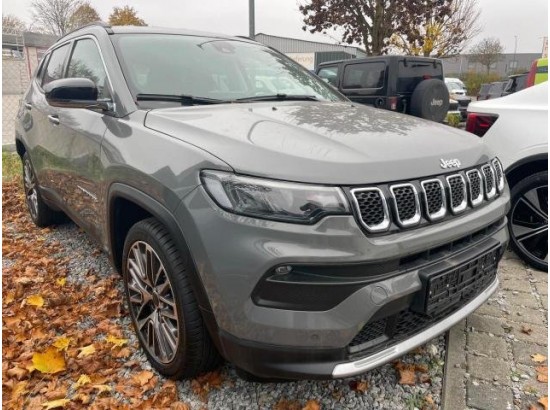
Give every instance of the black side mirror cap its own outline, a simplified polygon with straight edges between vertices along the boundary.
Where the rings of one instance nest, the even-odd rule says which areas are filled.
[[[44,87],[45,96],[48,103],[52,106],[66,108],[99,108],[104,110],[108,109],[108,103],[97,100],[98,96],[98,90],[94,82],[87,78],[65,78],[49,82]]]

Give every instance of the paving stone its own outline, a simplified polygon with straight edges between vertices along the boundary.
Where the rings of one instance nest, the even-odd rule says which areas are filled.
[[[540,396],[548,394],[548,384],[539,382],[537,379],[535,367],[533,366],[517,365],[517,371],[522,374],[534,374],[528,379],[520,379],[521,390],[527,394]]]
[[[473,333],[468,334],[467,341],[468,350],[471,352],[476,352],[480,354],[486,355],[490,357],[506,357],[507,353],[507,348],[506,343],[504,339],[498,336],[494,336],[492,337],[487,334],[479,333]]]
[[[501,292],[506,302],[512,305],[523,306],[536,309],[540,308],[539,302],[536,297],[532,293],[528,293],[508,290]]]
[[[512,323],[512,332],[517,339],[531,343],[535,343],[546,346],[547,344],[547,336],[548,332],[547,327],[531,324],[523,324],[527,327],[531,329],[531,333],[527,334],[521,331],[523,325],[518,323]]]
[[[537,291],[541,296],[543,295],[548,296],[548,286],[547,282],[536,282],[535,285]]]
[[[480,315],[474,313],[467,318],[467,323],[468,329],[472,327],[477,331],[491,333],[495,335],[504,335],[506,334],[505,330],[502,325],[506,325],[506,321],[499,319],[495,317]]]
[[[544,283],[548,283],[548,274],[549,273],[536,270],[532,270],[531,273],[532,276],[538,281]]]
[[[444,394],[442,398],[442,405],[445,410],[464,410],[466,406],[465,378],[466,356],[465,352],[466,338],[465,328],[467,320],[463,320],[450,329],[447,338],[446,367],[444,375],[445,380],[444,384],[445,388]]]
[[[515,305],[511,305],[509,309],[511,314],[509,315],[509,319],[513,321],[522,323],[543,324],[544,322],[544,315],[541,311],[529,308],[523,308]]]
[[[507,387],[495,386],[491,384],[480,384],[476,386],[470,380],[467,385],[467,405],[480,410],[491,410],[500,409],[504,410],[509,408],[513,408],[513,401],[512,390]]]
[[[505,277],[501,282],[501,288],[505,290],[514,290],[529,293],[532,291],[530,283],[527,279],[527,275],[523,275],[525,276],[522,278],[506,279]]]
[[[505,315],[504,313],[498,304],[494,301],[490,302],[487,302],[480,306],[475,312],[476,314],[487,315],[495,317],[502,317]]]
[[[546,295],[542,295],[541,300],[541,302],[545,310],[548,311],[548,297]]]
[[[512,344],[514,358],[516,362],[522,363],[528,365],[535,365],[531,357],[532,354],[541,354],[547,356],[548,353],[546,348],[536,344],[532,343],[528,343],[520,341],[513,341]]]
[[[474,377],[492,382],[497,380],[499,384],[511,385],[511,370],[509,362],[503,360],[499,358],[498,359],[481,357],[472,355],[468,355],[468,372]]]

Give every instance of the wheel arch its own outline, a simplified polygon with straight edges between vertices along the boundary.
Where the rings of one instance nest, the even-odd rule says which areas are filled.
[[[548,153],[542,153],[523,158],[516,162],[506,169],[506,176],[509,186],[512,187],[527,176],[537,172],[543,171],[548,169]]]

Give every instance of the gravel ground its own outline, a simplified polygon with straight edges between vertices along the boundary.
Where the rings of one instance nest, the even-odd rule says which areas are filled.
[[[296,408],[281,405],[282,400],[298,401],[300,409],[308,400],[314,399],[320,404],[322,409],[354,409],[358,408],[381,409],[423,409],[438,408],[440,403],[445,352],[445,341],[443,336],[433,340],[422,348],[402,358],[403,363],[424,364],[428,366],[430,379],[428,383],[417,382],[414,386],[398,384],[398,373],[390,363],[356,378],[324,381],[305,381],[282,383],[268,383],[264,384],[245,382],[236,375],[234,367],[226,363],[222,369],[223,383],[220,388],[211,390],[208,396],[207,409],[247,409],[251,408],[266,409]],[[105,254],[100,252],[94,242],[80,229],[70,222],[54,228],[51,232],[46,234],[46,241],[59,241],[65,251],[54,257],[70,257],[68,282],[80,282],[84,280],[84,273],[91,269],[99,276],[117,275],[111,267]],[[145,356],[139,348],[128,316],[123,316],[121,323],[130,346],[135,346],[135,351],[129,359],[141,363],[141,367],[147,370],[151,369]],[[206,404],[193,392],[191,381],[182,381],[177,383],[179,397],[181,401],[190,404],[192,409],[202,409]],[[352,389],[355,382],[366,381],[369,387],[363,392]],[[84,329],[94,325],[84,320],[78,325]],[[9,260],[4,259],[3,265],[10,264]],[[122,295],[122,280],[119,286]]]

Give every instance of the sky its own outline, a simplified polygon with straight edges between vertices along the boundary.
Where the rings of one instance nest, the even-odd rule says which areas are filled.
[[[151,26],[176,27],[235,35],[248,35],[248,0],[91,0],[91,5],[97,9],[102,19],[106,20],[114,6],[131,5],[138,11],[138,15]],[[477,0],[481,10],[480,20],[482,31],[476,38],[471,41],[470,46],[486,37],[495,37],[499,39],[508,53],[513,53],[517,35],[517,53],[541,52],[543,37],[548,35],[548,0]],[[320,33],[312,34],[301,29],[303,23],[297,6],[307,0],[256,0],[256,32],[330,43],[335,43],[340,40],[337,34],[330,32],[326,36]],[[30,4],[32,0],[3,0],[2,13],[15,15],[31,22]]]

